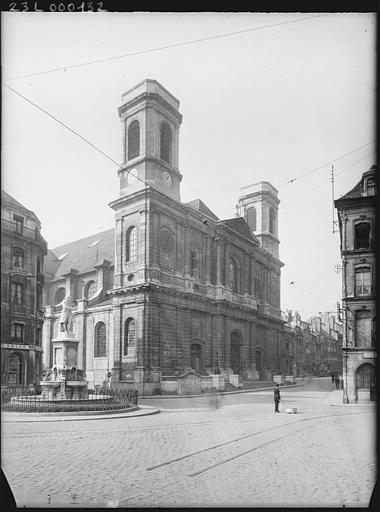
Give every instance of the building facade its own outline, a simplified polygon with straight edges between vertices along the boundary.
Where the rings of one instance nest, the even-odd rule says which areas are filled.
[[[46,259],[47,303],[43,337],[45,368],[54,364],[50,341],[57,334],[59,313],[64,296],[69,295],[76,304],[74,311],[74,329],[79,341],[79,366],[86,370],[90,387],[103,384],[107,376],[115,387],[134,387],[144,394],[160,392],[164,381],[192,370],[201,376],[217,372],[238,374],[244,380],[269,380],[281,370],[282,339],[281,335],[283,323],[280,306],[280,275],[282,264],[279,257],[277,190],[266,181],[242,188],[239,202],[241,217],[220,220],[199,198],[186,204],[180,201],[181,173],[179,169],[179,130],[182,120],[178,100],[155,80],[145,80],[123,95],[119,115],[121,121],[123,162],[118,172],[121,193],[109,204],[115,213],[115,228],[65,245],[50,251]]]
[[[376,295],[375,236],[375,207],[377,195],[376,180],[376,166],[372,166],[367,172],[363,173],[362,178],[353,189],[335,201],[335,206],[338,212],[340,239],[340,246],[342,261],[342,310],[344,326],[343,335],[343,358],[344,402],[349,403],[367,400],[375,400],[376,316],[375,299]]]
[[[288,353],[284,355],[285,370],[291,370],[291,374],[297,377],[303,377],[307,375],[320,376],[327,376],[333,374],[342,375],[342,342],[343,344],[342,324],[336,316],[330,312],[320,313],[311,317],[307,321],[302,320],[300,314],[296,311],[288,311],[282,315],[286,322],[284,325],[284,334],[286,341],[285,345],[289,345]]]
[[[1,227],[1,369],[1,386],[22,386],[38,384],[42,365],[42,351],[43,301],[42,295],[44,284],[44,257],[47,253],[47,245],[40,233],[41,225],[39,220],[33,212],[29,210],[4,191],[2,192]]]

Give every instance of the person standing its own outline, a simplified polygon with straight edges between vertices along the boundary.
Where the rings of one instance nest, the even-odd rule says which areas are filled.
[[[275,412],[280,412],[279,410],[280,394],[279,385],[277,384],[275,389],[274,390],[274,398],[275,408]]]
[[[336,375],[335,381],[336,389],[339,389],[340,384],[340,380],[338,375]]]

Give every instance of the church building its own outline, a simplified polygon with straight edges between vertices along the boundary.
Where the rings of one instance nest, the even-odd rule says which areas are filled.
[[[191,370],[198,375],[207,375],[220,371],[225,375],[238,374],[243,381],[269,380],[280,371],[282,321],[280,306],[280,275],[282,264],[279,258],[277,190],[266,181],[242,188],[238,202],[241,216],[221,220],[199,199],[183,204],[180,197],[182,175],[179,168],[179,131],[182,120],[178,100],[157,81],[148,79],[143,81],[122,95],[122,103],[118,111],[122,127],[123,162],[118,171],[120,194],[108,204],[115,211],[115,228],[64,245],[49,251],[45,259],[46,307],[43,337],[44,367],[49,368],[54,364],[51,341],[58,333],[58,320],[64,297],[68,294],[74,303],[74,332],[79,341],[78,366],[86,370],[90,388],[109,381],[113,387],[138,389],[141,394],[160,393],[165,380],[179,376]]]

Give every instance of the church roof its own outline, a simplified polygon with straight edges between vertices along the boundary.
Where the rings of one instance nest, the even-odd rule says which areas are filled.
[[[185,203],[186,205],[198,210],[205,215],[211,218],[216,221],[219,220],[217,216],[209,209],[203,201],[199,199],[196,199],[189,202]]]
[[[228,219],[221,221],[220,220],[220,224],[225,225],[245,237],[252,241],[257,245],[260,245],[259,241],[254,234],[253,234],[244,218],[240,217],[236,217],[234,218]]]
[[[112,264],[114,263],[115,239],[115,230],[112,228],[60,246],[50,250],[44,260],[45,272],[54,276],[53,279],[61,277],[72,269],[76,269],[81,274],[88,272],[93,271],[95,266],[104,260],[108,260]]]

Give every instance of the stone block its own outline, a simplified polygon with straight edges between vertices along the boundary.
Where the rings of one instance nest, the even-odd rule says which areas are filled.
[[[285,380],[284,376],[282,375],[274,375],[273,378],[273,382],[280,385],[283,384],[284,384]]]

